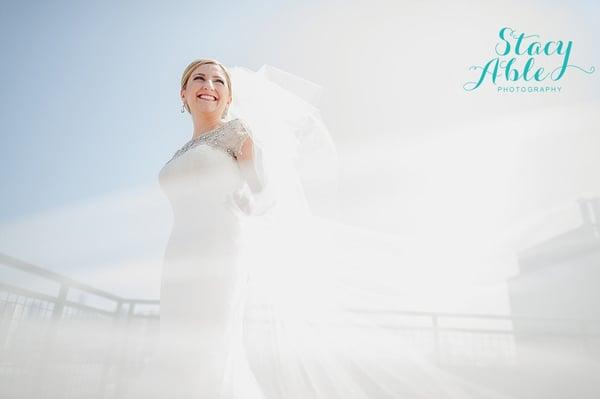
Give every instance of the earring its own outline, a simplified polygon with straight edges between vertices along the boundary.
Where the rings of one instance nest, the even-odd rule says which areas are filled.
[[[183,103],[182,106],[180,113],[181,111],[181,113],[185,113],[186,109],[185,107],[185,103]]]
[[[220,117],[223,119],[225,119],[227,116],[229,106],[227,106],[223,112],[222,116]]]

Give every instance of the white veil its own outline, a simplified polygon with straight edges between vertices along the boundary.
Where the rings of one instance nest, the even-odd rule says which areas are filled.
[[[373,250],[369,243],[391,246],[398,243],[385,235],[350,227],[312,215],[310,204],[324,190],[337,185],[338,159],[331,137],[315,105],[322,91],[318,85],[266,64],[256,72],[242,67],[230,67],[233,99],[230,110],[230,118],[240,118],[247,123],[256,146],[267,190],[256,198],[256,212],[246,219],[246,260],[250,265],[250,283],[247,295],[245,341],[261,386],[268,390],[267,397],[292,399],[317,398],[395,398],[406,395],[442,398],[470,396],[449,376],[419,355],[392,330],[382,328],[377,322],[350,308],[354,304],[384,304],[388,299],[375,288],[386,276],[378,272],[377,263],[392,262]],[[399,369],[409,362],[410,376]],[[476,397],[487,397],[480,391]]]
[[[229,112],[230,118],[240,118],[249,125],[255,145],[255,150],[265,180],[268,194],[256,197],[258,214],[274,203],[274,209],[269,210],[270,218],[278,217],[299,219],[310,215],[310,197],[316,195],[321,188],[335,186],[337,175],[337,155],[331,137],[320,117],[318,109],[313,104],[320,96],[321,88],[317,85],[271,66],[265,65],[256,72],[243,67],[233,67],[229,69],[232,80],[233,99]]]

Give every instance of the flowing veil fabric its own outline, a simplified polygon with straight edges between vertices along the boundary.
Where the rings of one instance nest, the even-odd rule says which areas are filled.
[[[408,341],[355,308],[381,308],[395,300],[378,287],[389,283],[390,271],[402,260],[391,254],[404,244],[401,238],[348,226],[312,215],[309,204],[312,196],[317,197],[323,188],[336,187],[338,168],[337,154],[330,135],[314,103],[319,98],[321,88],[316,84],[266,64],[256,72],[242,67],[230,68],[233,87],[232,118],[240,118],[247,122],[256,145],[266,190],[254,198],[256,212],[244,219],[246,242],[243,258],[249,265],[250,283],[246,298],[244,341],[255,374],[267,398],[321,398],[432,398],[501,397],[469,384],[435,367],[432,361],[415,352]]]
[[[274,208],[269,211],[269,218],[282,217],[302,218],[311,215],[306,196],[312,194],[307,187],[314,187],[315,183],[334,185],[337,175],[337,155],[331,138],[319,115],[318,109],[308,101],[315,101],[319,96],[320,88],[315,84],[265,64],[257,73],[243,67],[234,67],[230,69],[234,98],[229,111],[230,118],[241,118],[250,126],[259,162],[268,193],[258,200],[258,208],[266,207],[265,202],[274,203]]]

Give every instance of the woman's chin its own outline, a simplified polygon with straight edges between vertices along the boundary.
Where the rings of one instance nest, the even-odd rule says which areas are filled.
[[[218,109],[215,107],[209,107],[203,106],[205,107],[197,107],[193,110],[191,111],[195,111],[194,113],[203,115],[207,116],[211,116],[218,115],[219,113]]]

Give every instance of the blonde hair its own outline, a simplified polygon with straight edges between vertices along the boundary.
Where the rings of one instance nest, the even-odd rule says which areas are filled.
[[[211,64],[219,66],[225,75],[225,80],[231,96],[232,94],[231,80],[230,75],[226,67],[219,62],[215,60],[211,59],[199,59],[193,61],[187,66],[183,72],[181,79],[181,91],[185,88],[190,77],[193,71],[199,66],[207,64]],[[186,102],[185,107],[189,113],[190,111],[189,107]]]

